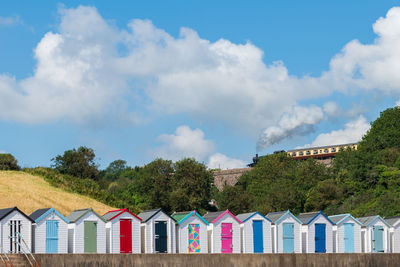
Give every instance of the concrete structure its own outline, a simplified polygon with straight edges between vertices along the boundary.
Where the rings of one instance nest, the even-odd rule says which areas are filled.
[[[271,220],[257,212],[248,213],[240,214],[236,216],[243,223],[240,225],[241,231],[241,253],[272,253],[271,225]]]
[[[194,211],[190,211],[188,212],[175,212],[171,215],[176,221],[176,243],[177,253],[208,253],[207,228],[209,224],[198,212]]]
[[[209,253],[240,253],[241,249],[240,238],[240,225],[242,222],[235,217],[229,210],[218,212],[210,212],[206,213],[203,217],[209,224],[208,231]]]
[[[68,253],[106,253],[106,231],[105,227],[106,221],[91,208],[87,209],[76,210],[71,213],[67,217],[70,223],[68,225]]]
[[[138,215],[142,219],[141,228],[141,237],[142,243],[141,245],[143,253],[176,253],[175,228],[175,220],[167,214],[161,209],[153,209],[144,211]]]
[[[333,234],[333,227],[334,223],[326,216],[320,211],[318,212],[300,213],[297,217],[302,223],[302,229],[301,227],[302,237],[302,253],[333,253],[333,242],[332,238]]]
[[[390,226],[389,233],[389,252],[394,253],[400,253],[400,216],[396,216],[392,217],[386,217],[385,220],[391,227]]]
[[[4,252],[9,253],[21,253],[28,250],[30,253],[32,250],[32,242],[31,238],[32,234],[32,226],[33,220],[28,216],[16,207],[11,207],[13,208],[0,209],[0,224],[1,228],[0,233],[0,248],[2,248]],[[22,240],[22,238],[25,242],[26,246]]]
[[[357,218],[363,225],[361,230],[362,236],[362,251],[367,253],[376,252],[381,253],[389,251],[389,243],[388,238],[390,225],[382,218],[378,215],[374,216],[362,217]]]
[[[288,210],[287,211],[273,212],[267,213],[266,217],[272,221],[272,253],[301,253],[301,221]]]
[[[131,212],[127,209],[120,209],[116,210],[110,211],[103,215],[103,218],[107,221],[106,226],[106,253],[141,253],[141,238],[140,227],[142,219],[137,216]]]
[[[60,213],[53,208],[46,208],[44,209],[39,209],[35,211],[29,216],[34,222],[32,229],[32,245],[34,253],[68,253],[68,225],[69,221]]]
[[[333,253],[361,253],[361,231],[362,223],[349,214],[342,214],[340,215],[334,215],[327,217],[335,224],[333,227]]]

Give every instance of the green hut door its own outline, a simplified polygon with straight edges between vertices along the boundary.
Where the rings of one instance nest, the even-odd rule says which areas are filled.
[[[93,221],[85,221],[84,224],[84,253],[96,253],[97,251],[97,223]]]

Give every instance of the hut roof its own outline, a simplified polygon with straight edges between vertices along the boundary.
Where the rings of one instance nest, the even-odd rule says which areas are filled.
[[[0,220],[4,219],[7,216],[14,211],[17,211],[32,222],[34,222],[31,218],[24,213],[16,207],[14,207],[10,208],[0,209]]]
[[[302,223],[304,225],[310,224],[317,216],[321,214],[323,216],[332,224],[334,224],[334,222],[333,222],[321,211],[317,212],[312,212],[304,213],[300,213],[297,217]]]
[[[339,224],[347,218],[349,217],[351,218],[358,223],[358,224],[363,225],[360,221],[355,218],[350,214],[340,214],[336,215],[332,215],[328,217],[333,223],[337,225],[338,224]]]
[[[251,213],[246,213],[238,214],[236,217],[241,221],[244,223],[245,222],[254,216],[258,214],[259,215],[269,221],[272,222],[270,219],[264,216],[258,212],[249,212]]]
[[[393,217],[388,217],[384,218],[385,221],[392,226],[393,226],[398,222],[400,221],[400,216],[391,216]]]
[[[379,219],[389,227],[391,226],[383,219],[383,218],[378,215],[373,215],[375,216],[372,216],[360,217],[356,219],[359,220],[364,226],[368,226],[377,218]]]
[[[45,218],[46,216],[52,212],[56,213],[59,217],[67,223],[69,223],[69,220],[67,219],[60,213],[53,208],[46,208],[42,209],[39,209],[33,212],[29,217],[34,221],[37,223],[38,222]]]
[[[157,214],[160,212],[162,212],[172,219],[173,221],[177,221],[176,220],[163,211],[161,208],[157,208],[159,209],[146,210],[142,212],[139,214],[138,215],[142,220],[142,222],[146,222],[152,218]]]
[[[101,216],[95,212],[92,208],[87,208],[89,209],[83,209],[75,210],[69,214],[66,218],[68,219],[70,223],[74,223],[76,222],[85,215],[90,212],[92,212],[104,222],[106,222],[106,220]]]
[[[242,222],[228,210],[224,210],[226,211],[212,212],[208,212],[202,217],[209,223],[214,223],[224,216],[226,214],[227,214],[231,215],[240,225]]]
[[[103,218],[108,221],[110,221],[122,214],[126,212],[127,212],[136,218],[140,221],[142,221],[142,219],[130,211],[126,208],[124,209],[122,209],[109,211],[103,215]]]
[[[175,219],[178,224],[180,224],[193,215],[198,217],[200,219],[207,225],[209,225],[209,224],[199,213],[194,210],[193,211],[175,212],[170,216]]]

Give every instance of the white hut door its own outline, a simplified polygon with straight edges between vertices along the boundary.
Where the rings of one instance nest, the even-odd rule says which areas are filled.
[[[21,252],[21,235],[20,235],[22,227],[22,224],[20,220],[11,220],[9,223],[9,231],[10,249],[10,253],[17,253]]]

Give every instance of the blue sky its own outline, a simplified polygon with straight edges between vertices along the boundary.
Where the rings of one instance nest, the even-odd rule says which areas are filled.
[[[399,1],[363,1],[362,6],[355,1],[253,1],[246,3],[239,1],[120,1],[118,5],[103,1],[17,1],[0,3],[0,151],[14,154],[22,166],[49,166],[52,158],[66,150],[84,145],[94,149],[102,169],[115,159],[124,159],[131,165],[143,165],[158,157],[177,160],[183,157],[193,157],[211,167],[232,168],[247,164],[256,152],[264,154],[283,149],[357,141],[368,129],[369,122],[377,118],[379,112],[398,103],[400,96],[400,50],[400,16]]]

